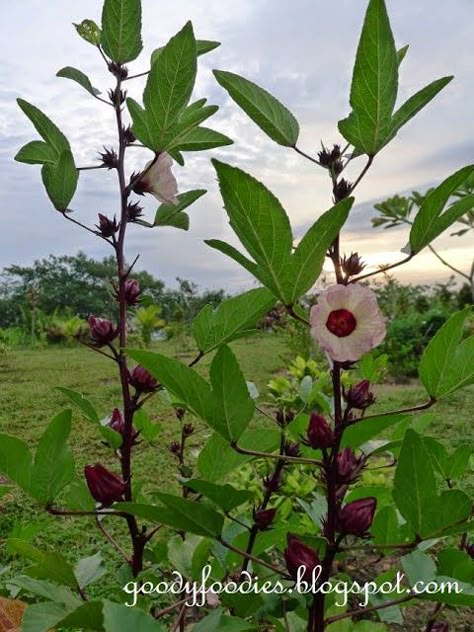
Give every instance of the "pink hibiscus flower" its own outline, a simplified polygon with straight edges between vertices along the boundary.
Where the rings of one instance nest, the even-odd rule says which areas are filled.
[[[178,188],[176,179],[173,174],[171,168],[173,164],[173,160],[167,152],[162,152],[156,160],[148,162],[144,169],[143,174],[139,181],[134,185],[134,192],[139,194],[148,193],[152,195],[159,201],[166,204],[178,205],[177,193],[178,195]]]
[[[342,362],[355,362],[364,354],[380,344],[383,340],[386,332],[384,318],[378,306],[375,293],[367,287],[357,284],[344,285],[340,284],[330,287],[321,294],[317,304],[312,307],[310,312],[311,332],[313,337],[328,354],[333,361]]]

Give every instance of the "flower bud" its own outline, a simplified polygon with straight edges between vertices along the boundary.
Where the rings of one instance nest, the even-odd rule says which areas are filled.
[[[125,436],[125,421],[123,417],[122,413],[117,407],[113,411],[110,419],[108,425],[111,429],[117,432],[124,438]],[[134,444],[138,434],[134,426],[132,425],[131,437],[132,439],[132,445]]]
[[[135,135],[133,133],[130,124],[127,128],[123,127],[123,135],[124,141],[128,144],[134,143],[137,140]]]
[[[120,105],[124,103],[127,96],[127,91],[116,88],[112,89],[109,89],[107,92],[110,102],[115,105]]]
[[[137,280],[131,279],[127,279],[125,282],[124,295],[125,293],[125,300],[128,306],[134,306],[138,304],[140,299],[140,295],[141,293],[139,283]]]
[[[191,436],[193,434],[194,430],[194,428],[192,424],[188,423],[189,424],[184,424],[182,431],[184,436],[187,437]]]
[[[110,170],[118,167],[118,156],[113,148],[108,149],[104,146],[104,152],[99,152],[100,159],[103,164],[106,168]],[[98,219],[100,220],[101,215]],[[115,217],[114,220],[115,222]]]
[[[179,442],[173,441],[169,446],[169,450],[172,454],[176,455],[180,455],[181,453],[181,445]]]
[[[351,448],[347,447],[343,451],[338,453],[336,459],[337,470],[336,471],[336,482],[340,485],[348,485],[356,481],[365,464],[365,460],[364,457],[357,458]]]
[[[175,412],[177,419],[181,421],[184,417],[186,412],[183,408],[177,408],[176,407]]]
[[[444,621],[437,621],[429,628],[429,632],[449,632],[449,627],[448,622]]]
[[[90,334],[95,346],[100,347],[111,343],[117,335],[118,329],[114,326],[110,320],[95,317],[91,315],[88,320],[90,330]]]
[[[126,79],[128,75],[128,68],[125,66],[118,64],[115,62],[110,62],[108,65],[108,70],[116,77],[120,79]]]
[[[362,381],[352,386],[344,395],[349,407],[362,410],[373,404],[375,401],[375,396],[370,390],[370,383],[367,379]]]
[[[127,206],[127,221],[130,222],[136,222],[143,214],[143,208],[137,203],[139,202],[132,203],[130,202]]]
[[[119,224],[117,222],[115,217],[111,220],[100,212],[98,215],[99,220],[99,224],[96,225],[99,231],[102,236],[108,238],[115,234],[119,228]]]
[[[278,491],[281,486],[281,471],[275,471],[272,475],[264,477],[263,482],[264,487],[273,493]]]
[[[139,392],[143,393],[147,393],[155,391],[158,386],[158,382],[145,368],[138,364],[129,374],[129,383]]]
[[[329,448],[333,446],[335,440],[334,433],[324,418],[320,415],[314,412],[311,415],[307,431],[307,438],[306,443],[314,449]]]
[[[343,178],[335,184],[333,188],[333,192],[334,198],[336,203],[346,198],[350,195],[352,185]]]
[[[84,469],[85,478],[92,497],[99,503],[105,506],[109,506],[121,499],[127,486],[116,474],[110,471],[101,464],[97,464],[94,466],[87,465]]]
[[[270,509],[264,509],[254,510],[253,515],[254,519],[254,523],[256,527],[259,531],[263,531],[269,528],[273,522],[277,511],[274,507]]]
[[[362,261],[358,254],[359,253],[351,253],[350,257],[344,256],[341,260],[341,266],[343,271],[347,277],[355,276],[361,273],[366,266]]]
[[[300,444],[296,442],[294,443],[286,442],[284,446],[284,454],[288,456],[295,457],[299,456],[300,452],[299,445]]]
[[[304,572],[299,577],[304,581],[311,583],[313,571],[319,566],[320,561],[316,551],[306,545],[297,537],[291,534],[287,534],[287,547],[284,552],[287,569],[292,578],[296,580],[298,576],[298,569],[303,566]]]
[[[351,502],[345,505],[340,512],[338,518],[338,530],[341,534],[350,535],[361,537],[365,536],[373,521],[377,502],[375,497],[370,497]]]
[[[99,46],[101,42],[101,30],[97,24],[93,21],[88,19],[84,19],[80,24],[74,24],[77,32],[83,39],[92,45]]]
[[[470,543],[466,542],[463,547],[464,551],[473,559],[474,559],[474,543]]]

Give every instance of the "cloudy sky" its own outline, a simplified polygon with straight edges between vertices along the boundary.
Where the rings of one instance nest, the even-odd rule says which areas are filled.
[[[210,192],[190,209],[191,227],[188,233],[170,228],[149,230],[132,226],[127,250],[130,260],[141,251],[141,265],[172,285],[176,276],[193,279],[203,287],[223,287],[235,291],[251,287],[252,279],[222,254],[209,250],[202,239],[219,238],[236,243],[227,223],[209,159],[212,155],[250,171],[279,196],[291,219],[296,238],[332,203],[326,174],[289,150],[273,144],[229,99],[210,74],[214,67],[245,75],[280,98],[294,113],[301,124],[300,147],[315,154],[321,142],[338,142],[337,121],[348,113],[348,95],[354,55],[367,0],[339,0],[333,3],[321,0],[161,0],[142,0],[144,53],[130,68],[133,74],[146,70],[150,52],[192,19],[197,37],[222,41],[222,47],[201,59],[195,94],[221,107],[209,124],[235,139],[233,147],[188,156],[185,168],[175,168],[181,190],[205,187]],[[112,81],[95,49],[79,38],[71,24],[88,17],[100,22],[101,1],[22,0],[13,3],[3,0],[0,6],[2,24],[9,26],[0,41],[2,68],[0,72],[0,171],[2,199],[0,215],[0,267],[13,263],[26,264],[49,254],[76,253],[80,248],[96,258],[108,254],[106,244],[66,222],[52,210],[41,185],[40,168],[13,162],[13,157],[20,146],[38,136],[15,102],[18,95],[34,103],[49,115],[70,139],[78,166],[93,165],[101,146],[114,144],[113,112],[72,82],[54,76],[58,69],[69,64],[82,69],[103,92]],[[344,251],[358,250],[371,265],[396,261],[407,240],[406,231],[372,230],[370,220],[373,202],[400,192],[426,189],[462,166],[474,162],[474,64],[471,51],[474,38],[474,6],[471,0],[453,0],[448,4],[431,0],[387,0],[397,47],[411,45],[400,72],[400,101],[437,77],[453,73],[457,78],[382,151],[357,193],[357,205],[343,235]],[[110,214],[117,212],[116,178],[113,172],[95,171],[82,173],[78,190],[71,206],[80,220],[93,225],[98,211]],[[445,281],[449,274],[428,251],[396,274],[406,282]],[[436,243],[441,254],[465,270],[472,255],[472,239],[442,237]],[[141,168],[149,157],[145,150],[130,150],[129,170]],[[129,94],[140,99],[143,84],[140,80],[128,83]],[[151,217],[155,208],[149,201],[146,208]]]

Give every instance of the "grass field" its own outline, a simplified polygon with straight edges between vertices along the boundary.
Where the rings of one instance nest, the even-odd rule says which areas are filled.
[[[0,366],[1,392],[0,431],[18,436],[34,446],[49,419],[68,404],[63,395],[53,389],[59,384],[84,393],[92,401],[103,416],[109,415],[114,406],[120,406],[120,392],[116,378],[115,365],[101,356],[82,348],[48,349],[42,350],[25,350],[13,352]],[[104,546],[103,538],[89,518],[59,518],[48,515],[17,491],[12,491],[0,501],[0,532],[2,539],[13,531],[20,534],[29,522],[34,544],[42,549],[57,549],[73,561],[101,550],[107,563],[119,565],[120,560],[110,546]],[[173,458],[167,449],[170,442],[178,438],[179,427],[171,408],[157,396],[151,400],[148,409],[150,417],[162,424],[163,429],[153,445],[143,443],[136,451],[136,475],[167,491],[177,488]],[[232,343],[247,379],[255,382],[261,393],[270,377],[281,370],[292,357],[283,337],[267,334]],[[474,388],[457,393],[433,409],[434,420],[427,432],[452,448],[473,440],[472,413],[474,406]],[[80,472],[86,463],[94,463],[99,460],[117,470],[111,450],[102,444],[93,426],[75,411],[71,444]],[[421,387],[414,383],[401,386],[388,384],[377,387],[377,403],[373,410],[392,410],[424,402],[426,398]],[[25,562],[12,559],[2,546],[0,553],[1,563],[11,565],[9,572],[18,571]],[[196,451],[206,438],[202,427],[191,439]],[[155,348],[161,353],[174,354],[174,347],[169,343],[156,343]],[[211,358],[205,358],[199,365],[199,370],[206,374]],[[193,349],[180,358],[186,362],[196,354]],[[466,484],[472,491],[474,480],[471,476]],[[108,586],[106,577],[101,588]]]

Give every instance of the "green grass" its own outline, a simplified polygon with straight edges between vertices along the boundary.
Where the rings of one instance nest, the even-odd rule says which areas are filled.
[[[43,350],[14,351],[0,366],[1,392],[0,431],[17,436],[34,446],[49,419],[68,404],[63,395],[53,389],[59,384],[86,394],[104,417],[110,414],[113,408],[120,405],[120,393],[114,364],[101,356],[83,348],[48,348]],[[2,538],[32,521],[38,528],[32,542],[40,548],[60,551],[72,561],[101,550],[108,564],[120,565],[120,560],[89,518],[62,518],[50,516],[19,492],[14,490],[0,501],[0,533]],[[135,451],[135,480],[144,479],[149,486],[167,491],[177,489],[175,458],[168,452],[168,445],[179,436],[179,424],[171,408],[159,395],[151,400],[147,410],[153,420],[161,423],[162,431],[153,444],[143,442]],[[282,336],[267,334],[238,341],[232,344],[247,379],[255,382],[262,394],[269,377],[279,373],[292,356]],[[474,388],[457,393],[433,408],[433,422],[427,432],[452,449],[463,443],[472,442],[472,411],[474,407]],[[70,441],[79,474],[85,464],[100,461],[118,471],[118,464],[110,449],[103,445],[93,426],[74,409],[73,428]],[[385,385],[377,387],[377,402],[373,412],[408,407],[427,400],[420,385],[414,384],[401,386]],[[210,431],[198,423],[198,430],[190,442],[195,455]],[[0,547],[0,559],[12,565],[11,573],[24,568],[24,562],[13,558]],[[174,346],[169,343],[157,343],[154,348],[161,353],[174,355]],[[197,369],[206,375],[211,358],[205,357]],[[194,357],[196,351],[192,349],[179,358],[186,362]],[[120,527],[114,524],[109,527],[120,537]],[[473,490],[474,482],[472,476],[465,485]]]

